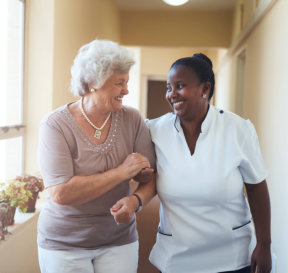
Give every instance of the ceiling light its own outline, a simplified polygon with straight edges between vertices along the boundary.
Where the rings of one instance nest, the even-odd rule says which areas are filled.
[[[190,0],[163,0],[166,4],[174,6],[179,6],[184,4],[188,2]]]

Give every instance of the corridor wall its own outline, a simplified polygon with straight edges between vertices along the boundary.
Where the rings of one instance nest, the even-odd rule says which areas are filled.
[[[270,192],[272,209],[272,250],[275,254],[277,259],[277,273],[283,273],[288,272],[287,256],[288,250],[288,219],[287,215],[288,207],[287,195],[288,189],[288,184],[286,176],[288,147],[288,128],[287,124],[288,110],[288,91],[287,82],[288,68],[287,64],[288,58],[288,33],[286,30],[288,27],[287,15],[288,9],[288,0],[277,0],[275,3],[253,30],[243,41],[241,44],[227,55],[225,60],[219,68],[217,72],[217,82],[216,105],[227,109],[233,111],[235,110],[235,97],[237,68],[236,64],[237,60],[237,54],[242,50],[246,50],[245,94],[244,95],[244,117],[250,119],[254,124],[257,130],[262,150],[269,172],[269,176],[267,180]]]

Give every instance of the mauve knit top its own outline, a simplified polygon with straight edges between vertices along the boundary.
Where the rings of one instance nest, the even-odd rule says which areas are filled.
[[[113,112],[109,133],[105,142],[99,146],[92,142],[75,121],[70,112],[67,104],[46,115],[41,122],[39,131],[38,164],[46,187],[66,182],[74,176],[86,176],[103,172],[116,167],[123,162],[127,155],[133,152],[139,152],[148,158],[152,168],[155,168],[155,155],[148,128],[137,110],[123,105],[121,111]],[[59,250],[78,248],[87,249],[95,249],[105,246],[116,246],[131,243],[138,239],[135,216],[131,220],[129,224],[117,226],[110,212],[110,208],[122,197],[129,195],[129,180],[123,182],[105,194],[89,202],[76,206],[60,205],[54,202],[47,196],[45,207],[41,211],[38,223],[38,244],[41,248]]]

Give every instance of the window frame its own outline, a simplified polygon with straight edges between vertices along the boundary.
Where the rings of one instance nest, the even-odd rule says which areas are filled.
[[[24,159],[25,135],[24,114],[24,86],[25,68],[24,70],[25,64],[25,36],[26,14],[26,0],[16,0],[22,3],[22,16],[21,20],[22,22],[22,26],[20,35],[22,43],[20,47],[21,50],[20,55],[20,63],[19,67],[20,73],[19,82],[20,82],[19,86],[20,100],[21,102],[19,111],[21,116],[19,124],[11,125],[0,126],[0,140],[5,140],[13,138],[22,137],[21,157],[20,162],[21,162],[20,169],[22,174],[24,171]]]

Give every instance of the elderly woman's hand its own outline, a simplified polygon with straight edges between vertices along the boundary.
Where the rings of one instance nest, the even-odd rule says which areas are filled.
[[[123,163],[118,166],[119,171],[124,175],[125,180],[134,177],[144,169],[146,168],[150,168],[150,163],[148,159],[144,156],[139,153],[132,153],[127,156]]]
[[[133,215],[137,209],[139,205],[139,203],[136,197],[132,195],[131,196],[125,197],[119,200],[110,210],[111,215],[113,216],[115,221],[117,224],[118,225],[124,224],[128,224],[130,221]]]
[[[133,176],[133,180],[134,180],[140,183],[141,184],[145,184],[151,181],[153,176],[154,169],[150,168],[144,168],[146,169],[142,169],[134,178]]]

